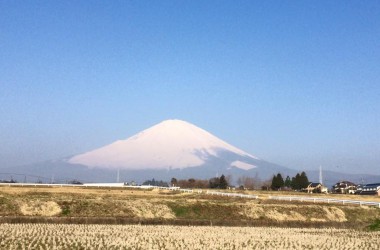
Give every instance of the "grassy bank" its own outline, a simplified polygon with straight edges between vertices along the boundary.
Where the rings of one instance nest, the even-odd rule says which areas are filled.
[[[373,222],[376,218],[380,218],[380,209],[372,207],[365,207],[330,204],[325,204],[282,201],[277,201],[266,199],[268,195],[279,194],[267,192],[257,193],[262,199],[256,200],[241,198],[214,196],[203,194],[186,194],[172,191],[144,190],[113,188],[35,187],[1,187],[0,192],[0,223],[61,223],[84,224],[140,224],[181,225],[214,225],[237,226],[270,226],[293,227],[324,227],[347,228],[362,228]],[[352,198],[368,199],[372,197],[360,197],[356,196]]]

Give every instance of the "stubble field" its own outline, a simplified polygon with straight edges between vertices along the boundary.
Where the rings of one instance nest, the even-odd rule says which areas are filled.
[[[367,232],[345,229],[334,229],[330,228],[320,229],[296,228],[250,227],[228,227],[172,226],[126,225],[72,225],[64,224],[60,225],[44,224],[2,224],[0,231],[0,249],[7,249],[364,249],[380,249],[380,232]]]

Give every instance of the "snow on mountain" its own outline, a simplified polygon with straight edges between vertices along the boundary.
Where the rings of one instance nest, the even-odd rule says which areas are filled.
[[[242,158],[231,163],[231,166],[246,170],[255,168],[255,166],[241,160],[242,159],[260,160],[258,158],[247,153],[227,143],[208,132],[194,125],[184,121],[178,120],[166,120],[131,137],[125,140],[120,140],[108,145],[83,154],[77,155],[69,159],[67,163],[74,164],[78,164],[93,168],[120,169],[132,170],[151,169],[159,170],[162,169],[182,169],[192,167],[200,166],[206,163],[208,159],[220,157],[221,153],[227,153],[237,155]]]
[[[255,168],[256,168],[256,166],[251,164],[246,163],[246,162],[239,161],[235,161],[231,163],[230,166],[233,166],[241,169],[248,170]]]

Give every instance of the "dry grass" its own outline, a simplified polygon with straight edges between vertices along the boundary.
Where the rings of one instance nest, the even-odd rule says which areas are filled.
[[[1,186],[0,193],[19,195],[19,194],[32,193],[61,194],[65,194],[98,195],[96,196],[107,195],[118,196],[122,195],[135,196],[154,197],[158,194],[161,195],[174,193],[173,191],[165,190],[159,190],[155,189],[151,190],[145,190],[122,188],[102,188],[90,187],[86,188],[78,187],[21,187],[15,186],[11,187],[7,186]],[[220,190],[223,192],[237,192],[247,194],[259,195],[261,199],[266,199],[270,196],[302,196],[319,197],[335,199],[343,199],[365,201],[371,201],[380,202],[380,196],[359,195],[345,194],[308,194],[303,192],[285,191],[248,191],[250,190],[242,191]],[[176,192],[176,196],[185,196],[183,197],[193,196],[193,194]],[[208,190],[212,192],[216,190]]]
[[[278,192],[246,192],[261,196],[259,200],[214,196],[203,194],[192,194],[161,190],[146,190],[115,188],[90,188],[68,187],[0,187],[0,216],[13,217],[21,216],[76,218],[113,218],[120,218],[116,221],[148,221],[165,220],[164,224],[170,223],[174,224],[180,221],[195,221],[200,224],[237,225],[247,225],[256,224],[261,225],[273,223],[284,223],[289,226],[297,226],[303,223],[313,225],[317,223],[332,225],[338,227],[343,223],[347,225],[356,225],[360,228],[372,222],[376,218],[380,218],[380,209],[355,206],[319,203],[279,201],[264,199],[270,195],[288,195],[288,193]],[[348,196],[357,199],[369,199],[378,197],[358,196]],[[308,195],[304,192],[299,195]],[[337,194],[331,197],[338,198]],[[298,193],[293,191],[293,195]]]
[[[146,218],[150,219],[155,218],[172,219],[176,218],[173,212],[167,205],[155,203],[150,203],[146,201],[142,200],[141,200],[128,204],[129,205],[127,207],[131,210],[134,216],[135,217],[142,218]]]
[[[320,194],[316,193],[310,194],[304,192],[286,191],[247,191],[244,193],[259,195],[261,199],[266,199],[270,196],[301,196],[318,197],[322,198],[339,199],[343,200],[345,199],[350,200],[369,201],[380,202],[380,196],[370,195],[364,195],[342,194]]]
[[[43,216],[54,216],[60,214],[62,211],[60,207],[56,202],[52,201],[41,201],[37,200],[35,201],[31,201],[27,203],[24,202],[20,204],[20,210],[22,214],[22,215]]]

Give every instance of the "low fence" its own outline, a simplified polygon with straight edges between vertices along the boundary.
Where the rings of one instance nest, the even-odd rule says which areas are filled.
[[[150,186],[150,187],[155,189],[166,190],[175,191],[180,189],[180,187],[170,187],[156,186]]]
[[[195,191],[191,189],[178,189],[179,191],[187,193],[192,193]]]
[[[81,184],[53,184],[35,183],[0,183],[0,186],[19,186],[24,187],[22,186],[39,187],[59,187],[82,187],[85,185]]]
[[[260,198],[256,195],[252,195],[236,193],[225,193],[221,192],[207,191],[206,194],[213,195],[225,196],[230,197],[248,198],[253,199],[257,199]]]
[[[126,185],[123,183],[94,183],[74,184],[55,184],[35,183],[0,183],[0,186],[5,186],[34,187],[94,187],[99,188],[103,187],[110,188],[126,188],[147,189],[151,189],[156,188],[174,190],[179,188],[171,187],[160,187],[145,185],[137,186],[136,184],[135,186],[131,185]]]
[[[336,203],[345,205],[346,204],[352,204],[362,206],[372,206],[379,207],[380,209],[380,203],[378,202],[367,201],[349,200],[345,200],[326,198],[319,198],[300,196],[270,196],[267,198],[274,200],[298,201],[304,202],[303,201],[309,202],[320,203]]]

